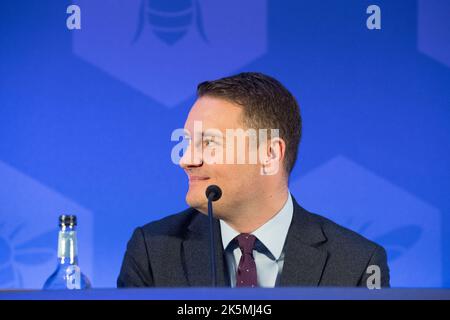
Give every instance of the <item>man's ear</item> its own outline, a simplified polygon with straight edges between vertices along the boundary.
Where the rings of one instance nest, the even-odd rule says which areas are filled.
[[[266,149],[262,156],[261,163],[261,175],[273,175],[277,174],[279,170],[282,166],[285,156],[286,145],[283,139],[275,137],[270,139],[264,147]]]

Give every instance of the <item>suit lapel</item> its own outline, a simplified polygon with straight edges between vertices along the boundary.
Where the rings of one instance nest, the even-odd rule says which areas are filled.
[[[326,240],[319,223],[304,209],[293,198],[294,212],[291,224],[287,236],[284,250],[285,256],[279,286],[315,286],[319,285],[328,254],[326,251],[318,249],[318,246]],[[194,210],[193,215],[186,237],[183,242],[182,259],[185,272],[190,286],[202,286],[207,287],[211,286],[210,258],[209,245],[209,222],[207,216]],[[214,218],[214,227],[216,247],[217,280],[219,286],[230,286],[228,271],[225,262],[219,222]]]
[[[285,255],[283,268],[279,285],[282,286],[315,286],[319,285],[322,274],[327,258],[327,252],[316,248],[319,244],[325,242],[326,238],[323,233],[320,225],[313,218],[310,213],[305,210],[293,199],[294,207],[294,212],[290,228],[289,229],[284,249]]]
[[[186,275],[190,286],[200,286],[207,287],[211,286],[212,278],[210,270],[210,251],[209,228],[209,221],[207,216],[196,211],[188,229],[187,237],[183,242],[182,258]],[[224,254],[220,230],[219,221],[214,218],[214,228],[216,252],[217,278],[217,286],[230,286],[228,274],[225,264]]]

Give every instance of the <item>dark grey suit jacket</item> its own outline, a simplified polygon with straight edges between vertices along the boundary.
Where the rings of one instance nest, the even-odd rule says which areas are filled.
[[[292,222],[288,232],[284,248],[285,258],[279,286],[365,286],[370,275],[367,271],[368,265],[378,265],[381,271],[381,287],[389,287],[389,272],[385,250],[375,243],[323,217],[306,211],[293,198],[294,210]],[[168,287],[211,286],[209,248],[209,217],[191,208],[182,212],[148,224],[135,230],[128,244],[117,283],[117,287],[142,287],[147,286]],[[217,276],[219,286],[230,286],[229,277],[221,237],[219,220],[214,220],[216,246]]]

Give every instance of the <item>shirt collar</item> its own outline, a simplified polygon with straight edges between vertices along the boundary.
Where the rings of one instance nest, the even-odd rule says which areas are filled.
[[[270,252],[274,256],[277,261],[280,258],[288,231],[292,220],[293,212],[293,203],[290,191],[288,194],[288,198],[282,209],[263,225],[253,232],[252,233]],[[222,220],[220,220],[222,243],[224,248],[226,249],[230,243],[239,233]]]

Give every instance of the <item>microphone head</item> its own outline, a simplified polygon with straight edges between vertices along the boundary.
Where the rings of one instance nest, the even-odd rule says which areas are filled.
[[[222,190],[216,185],[211,185],[207,187],[205,194],[208,200],[215,201],[219,200],[221,198],[222,194]]]

